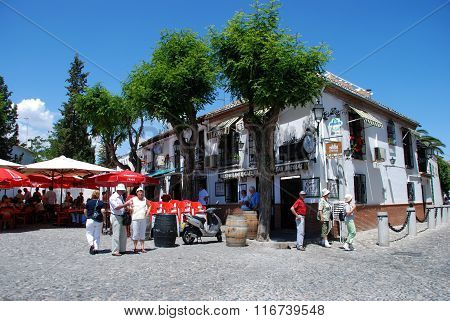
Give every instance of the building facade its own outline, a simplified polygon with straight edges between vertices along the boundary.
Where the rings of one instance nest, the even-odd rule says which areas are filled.
[[[425,204],[443,204],[441,195],[436,159],[427,159],[424,147],[418,144],[416,130],[418,123],[372,99],[371,92],[358,87],[328,72],[328,82],[318,103],[296,108],[288,108],[280,114],[275,132],[275,144],[276,174],[273,180],[273,198],[272,229],[295,229],[295,223],[289,210],[301,189],[306,192],[309,211],[307,219],[307,233],[313,234],[317,233],[316,212],[321,190],[325,187],[331,190],[331,201],[342,201],[346,193],[353,194],[359,210],[356,221],[358,229],[376,228],[376,212],[387,211],[393,224],[398,224],[404,221],[408,204],[414,203],[419,217],[423,217]],[[219,201],[224,213],[238,206],[239,192],[252,186],[258,190],[259,176],[256,166],[256,153],[253,134],[244,128],[243,116],[247,109],[246,104],[238,101],[200,117],[199,137],[197,145],[195,178],[196,186],[205,185],[209,193],[211,205]],[[180,155],[179,144],[173,131],[169,130],[142,143],[139,152],[144,165],[144,172],[153,177],[160,178],[160,187],[148,187],[147,197],[157,199],[164,193],[170,193],[176,200],[181,197],[183,159]],[[320,120],[316,112],[321,106],[324,112]]]

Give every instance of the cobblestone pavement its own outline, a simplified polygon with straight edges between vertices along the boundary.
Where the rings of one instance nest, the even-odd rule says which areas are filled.
[[[306,252],[251,245],[244,248],[228,248],[224,243],[206,242],[190,246],[180,245],[174,248],[155,248],[152,240],[145,243],[150,251],[144,254],[132,254],[114,258],[107,249],[104,253],[93,256],[89,255],[84,229],[40,228],[0,233],[0,300],[449,300],[449,223],[434,230],[424,230],[414,238],[406,237],[392,243],[389,248],[381,248],[376,245],[376,231],[358,233],[355,252],[344,252],[335,241],[331,249],[326,249],[314,244],[308,245]],[[110,236],[102,236],[102,248],[110,249]],[[129,240],[128,249],[132,248]]]

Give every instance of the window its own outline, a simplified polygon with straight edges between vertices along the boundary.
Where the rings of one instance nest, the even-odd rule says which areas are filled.
[[[428,161],[426,157],[426,149],[424,145],[418,142],[417,145],[418,164],[419,172],[427,173]]]
[[[408,202],[414,202],[415,200],[415,192],[414,183],[410,182],[408,182],[407,185],[407,190]]]
[[[230,134],[225,134],[220,136],[219,148],[220,166],[225,167],[235,165],[239,163],[239,150],[240,134],[235,131],[235,126],[232,127],[234,128],[230,128]]]
[[[354,184],[355,202],[358,204],[363,204],[367,203],[366,186],[366,179],[365,175],[361,174],[356,174],[354,177]]]
[[[181,160],[180,145],[178,140],[177,139],[174,143],[173,147],[174,151],[174,168],[178,171],[180,170],[181,164]]]
[[[227,180],[225,183],[225,199],[226,203],[237,203],[238,201],[237,196],[238,198],[238,180],[236,179],[230,179],[232,180]]]
[[[256,155],[255,146],[254,135],[253,133],[249,131],[248,134],[248,147],[249,161],[249,165],[254,165],[256,162]]]
[[[387,129],[388,143],[390,145],[396,145],[396,140],[395,125],[393,121],[391,120],[389,120],[387,125]]]
[[[352,151],[352,158],[357,159],[363,160],[366,153],[365,135],[364,128],[364,123],[360,116],[353,112],[349,112],[349,122],[350,140],[350,144]]]
[[[414,167],[413,162],[413,158],[412,139],[411,134],[409,130],[405,128],[402,128],[403,146],[404,157],[405,163],[406,168],[410,169]]]
[[[327,186],[327,187],[330,191],[330,195],[329,198],[334,199],[339,199],[339,180],[337,179],[328,179]]]

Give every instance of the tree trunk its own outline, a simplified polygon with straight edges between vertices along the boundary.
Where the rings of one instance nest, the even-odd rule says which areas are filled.
[[[260,196],[259,215],[259,219],[257,237],[257,241],[268,241],[270,236],[270,229],[271,217],[273,209],[273,179],[275,171],[274,146],[274,133],[276,126],[280,108],[273,108],[264,116],[262,121],[259,124],[255,122],[246,124],[246,128],[253,133],[255,144],[255,151],[257,162],[257,166],[259,174],[259,190]],[[252,119],[251,115],[248,119]]]
[[[183,130],[176,130],[177,139],[180,143],[180,152],[184,159],[183,170],[183,177],[182,184],[183,182],[182,195],[183,199],[194,200],[195,196],[194,176],[195,162],[195,150],[198,134],[198,128],[196,124],[190,127],[192,131],[192,135],[188,142],[183,136]]]
[[[105,146],[111,157],[111,162],[112,160],[113,164],[117,166],[123,170],[130,170],[130,168],[129,166],[124,164],[119,161],[116,154],[116,150],[114,142],[108,141],[107,143],[105,140]]]

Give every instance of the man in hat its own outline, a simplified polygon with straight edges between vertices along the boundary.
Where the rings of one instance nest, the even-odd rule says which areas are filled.
[[[321,245],[327,248],[332,247],[328,241],[328,235],[331,229],[330,219],[332,207],[328,199],[330,192],[326,187],[322,191],[322,197],[319,202],[318,209],[318,215],[317,219],[321,222],[321,234],[322,240]]]
[[[303,244],[304,240],[305,228],[306,206],[304,201],[306,194],[304,191],[300,191],[299,196],[299,197],[290,209],[291,211],[295,216],[297,231],[297,250],[304,251],[305,251],[305,248]]]
[[[109,202],[111,213],[110,220],[113,231],[112,240],[112,256],[121,256],[126,250],[126,246],[127,236],[125,227],[123,224],[123,217],[127,206],[131,205],[132,201],[130,200],[124,203],[123,196],[124,192],[125,194],[126,189],[124,184],[118,184],[116,188],[116,192],[111,195]]]

